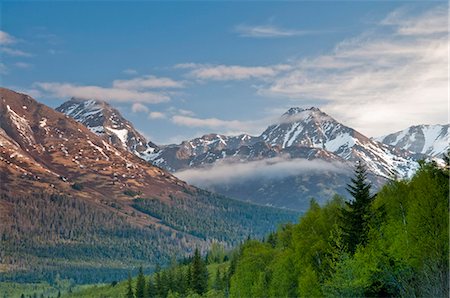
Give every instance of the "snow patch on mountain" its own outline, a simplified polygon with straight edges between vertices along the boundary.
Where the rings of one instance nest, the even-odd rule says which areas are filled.
[[[428,155],[432,157],[442,157],[444,153],[446,153],[449,148],[449,124],[445,125],[422,125],[412,126],[400,131],[387,135],[375,138],[375,140],[401,149],[408,150],[415,153],[419,153]]]
[[[12,122],[21,136],[23,140],[27,141],[28,144],[31,145],[35,144],[34,134],[31,128],[27,119],[18,115],[14,110],[13,111],[9,105],[6,105],[7,111]]]
[[[112,144],[119,147],[124,148],[138,156],[148,161],[154,152],[158,150],[157,146],[151,142],[148,142],[133,126],[129,121],[122,117],[119,111],[115,109],[105,102],[97,100],[87,100],[73,98],[55,109],[73,118],[86,126],[93,132],[98,135],[105,137]]]

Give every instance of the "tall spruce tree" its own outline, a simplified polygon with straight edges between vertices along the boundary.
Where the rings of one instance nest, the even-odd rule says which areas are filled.
[[[142,267],[140,267],[139,270],[137,278],[136,287],[136,298],[145,298],[145,278]]]
[[[365,165],[361,162],[358,162],[355,167],[354,176],[351,180],[351,183],[347,185],[347,191],[349,192],[353,199],[346,202],[346,207],[342,211],[342,226],[344,242],[346,245],[347,249],[350,253],[354,253],[358,245],[360,244],[364,245],[367,241],[368,225],[370,218],[370,206],[374,197],[370,195],[371,183],[367,181],[367,173]]]
[[[208,273],[206,265],[202,258],[198,249],[196,249],[194,255],[192,263],[191,276],[192,282],[191,280],[192,290],[197,293],[201,295],[207,291],[208,283]]]
[[[163,297],[164,293],[164,286],[162,278],[161,268],[159,264],[156,266],[155,273],[155,284],[156,296],[161,297]]]
[[[127,290],[126,297],[129,298],[133,298],[135,297],[134,294],[132,283],[132,279],[130,274],[129,272],[128,277]]]
[[[156,289],[154,284],[153,281],[152,277],[150,276],[148,281],[147,284],[146,293],[146,297],[151,298],[153,298],[157,296],[156,293]]]

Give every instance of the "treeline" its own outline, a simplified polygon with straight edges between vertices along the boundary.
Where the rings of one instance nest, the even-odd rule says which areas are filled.
[[[143,273],[142,268],[140,268],[136,281],[135,288],[130,275],[127,282],[126,298],[167,297],[196,295],[201,295],[207,292],[208,288],[208,271],[206,263],[200,255],[199,250],[195,250],[194,256],[186,265],[173,267],[162,271],[158,268],[154,274],[147,279]]]
[[[390,182],[375,195],[371,193],[371,188],[363,165],[357,165],[354,177],[348,187],[351,200],[336,196],[322,207],[313,200],[308,211],[297,224],[287,224],[280,227],[277,232],[271,233],[262,241],[249,239],[230,253],[211,259],[217,249],[212,251],[206,259],[201,259],[197,252],[192,260],[156,273],[144,282],[148,287],[136,286],[130,279],[127,293],[124,288],[116,294],[131,297],[332,297],[391,297],[449,297],[449,237],[448,233],[449,203],[449,167],[441,168],[432,163],[423,163],[414,177],[409,180]],[[204,277],[193,278],[194,260],[200,260],[204,273],[204,263],[209,263],[209,281],[206,290]],[[202,288],[193,286],[194,280],[201,280]],[[145,279],[141,273],[141,280]]]
[[[69,279],[74,284],[104,282],[109,282],[126,278],[127,272],[143,263],[168,265],[173,255],[183,256],[191,254],[196,246],[205,251],[213,241],[218,241],[229,247],[239,244],[248,236],[261,238],[268,232],[276,229],[277,224],[296,221],[299,215],[297,212],[254,205],[230,199],[199,189],[195,194],[195,199],[187,200],[171,196],[169,202],[153,199],[136,199],[132,207],[160,219],[162,224],[142,227],[130,224],[124,216],[98,206],[89,201],[72,196],[46,193],[38,193],[27,196],[0,195],[0,203],[10,207],[7,221],[0,226],[0,263],[10,270],[0,271],[0,279],[4,281],[29,282],[46,281],[52,284],[58,274],[63,279]],[[154,266],[149,265],[145,270],[155,270]]]
[[[275,230],[280,223],[293,222],[298,221],[299,213],[294,211],[283,209],[277,209],[239,201],[228,198],[221,195],[198,189],[195,194],[195,200],[188,200],[170,195],[169,202],[164,202],[158,199],[146,198],[138,198],[134,200],[133,207],[141,212],[146,213],[161,220],[166,225],[171,227],[176,230],[195,236],[204,240],[224,242],[230,245],[235,246],[239,244],[248,236],[261,238],[270,231]]]
[[[168,264],[172,255],[184,253],[192,249],[192,246],[206,247],[207,243],[190,235],[178,233],[156,226],[141,228],[131,225],[124,217],[91,205],[91,203],[78,198],[52,194],[39,193],[25,197],[1,195],[0,199],[11,206],[10,217],[0,228],[0,263],[11,270],[0,272],[1,281],[32,282],[47,281],[52,284],[58,276],[63,279],[70,279],[73,284],[103,282],[125,278],[130,269],[144,262]]]

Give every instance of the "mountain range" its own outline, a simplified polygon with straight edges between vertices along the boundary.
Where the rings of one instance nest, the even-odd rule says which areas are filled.
[[[91,110],[90,117],[80,112],[78,117],[97,127],[95,133],[81,123],[36,101],[27,95],[0,88],[0,214],[1,221],[0,230],[0,275],[3,280],[52,280],[57,274],[62,278],[70,278],[78,282],[106,281],[125,277],[129,269],[145,262],[152,264],[165,264],[174,256],[180,257],[190,253],[196,248],[207,249],[214,240],[228,246],[235,245],[247,237],[261,237],[281,223],[297,220],[299,213],[250,204],[234,200],[193,187],[164,170],[138,157],[139,153],[152,151],[149,144],[137,133],[121,138],[121,131],[132,129],[132,125],[127,122],[116,112],[106,115],[102,107],[102,117],[95,119],[98,103],[78,101]]]
[[[303,211],[307,208],[312,197],[323,203],[336,193],[346,195],[345,188],[355,163],[360,160],[366,164],[375,190],[390,179],[410,177],[418,167],[417,160],[429,158],[440,158],[448,147],[448,125],[420,126],[379,138],[370,138],[341,123],[316,107],[309,108],[291,108],[258,136],[245,135],[229,136],[212,133],[176,144],[158,146],[140,137],[146,149],[146,155],[136,151],[131,145],[127,149],[157,166],[171,172],[176,176],[195,185],[242,200]],[[102,128],[98,129],[99,121],[86,121],[86,117],[92,117],[92,108],[86,108],[86,104],[103,108],[95,110],[96,118],[107,119],[110,114],[118,115],[118,111],[101,101],[83,101],[72,99],[56,109],[86,124],[93,132],[104,131],[112,132],[110,123],[104,123]],[[129,122],[119,116],[121,120],[118,127],[128,128],[126,134],[129,139],[138,134]],[[417,127],[423,127],[419,133]]]
[[[281,223],[293,221],[308,207],[311,197],[323,204],[335,194],[344,195],[355,163],[361,161],[366,164],[375,190],[390,179],[409,177],[418,167],[418,159],[441,158],[448,148],[448,125],[420,125],[386,136],[372,139],[341,123],[317,108],[291,108],[258,136],[247,135],[229,136],[213,133],[177,144],[157,145],[147,139],[116,109],[104,101],[72,98],[54,110],[23,94],[0,87],[0,216],[3,223],[0,227],[0,241],[3,249],[0,253],[0,275],[5,280],[52,280],[57,275],[80,282],[108,281],[125,277],[129,269],[143,262],[167,263],[173,255],[186,255],[196,247],[206,249],[215,241],[231,246],[248,237],[261,237]]]

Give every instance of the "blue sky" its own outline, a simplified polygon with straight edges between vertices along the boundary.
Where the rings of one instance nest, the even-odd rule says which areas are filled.
[[[1,2],[0,68],[1,85],[29,94],[54,108],[72,96],[105,99],[119,109],[136,127],[153,141],[160,144],[176,142],[211,132],[234,134],[242,132],[258,134],[291,106],[318,106],[335,118],[369,136],[382,135],[415,124],[448,122],[447,104],[448,84],[448,11],[447,2],[366,2],[362,1],[306,2],[124,2],[117,1],[96,2]]]

